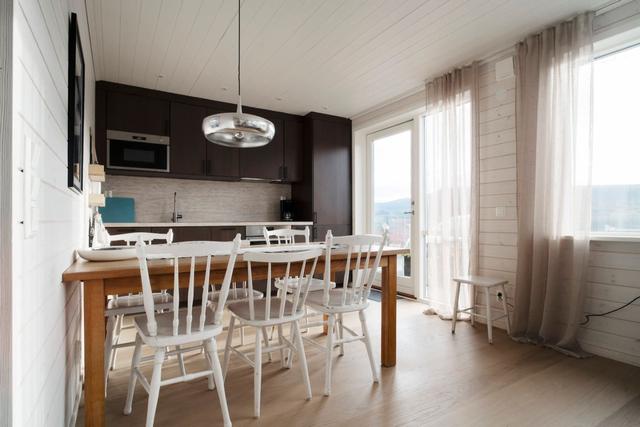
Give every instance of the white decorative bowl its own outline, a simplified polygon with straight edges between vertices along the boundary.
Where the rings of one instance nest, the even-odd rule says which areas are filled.
[[[135,247],[126,247],[108,247],[96,249],[78,249],[77,251],[80,256],[86,260],[91,261],[116,261],[136,258],[136,251]]]

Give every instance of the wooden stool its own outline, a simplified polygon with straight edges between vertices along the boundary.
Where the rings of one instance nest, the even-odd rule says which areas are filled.
[[[467,312],[471,315],[472,325],[475,317],[485,318],[487,322],[488,340],[492,345],[492,331],[493,321],[506,318],[506,329],[509,336],[510,334],[510,323],[506,297],[505,285],[509,282],[507,280],[481,276],[470,275],[457,277],[452,280],[456,283],[452,322],[452,333],[455,333],[457,314]],[[472,306],[464,309],[458,309],[460,289],[462,283],[471,286],[474,294],[473,300],[475,300],[475,287],[479,287],[484,288],[485,295],[486,317],[475,313],[475,303],[472,303]],[[502,292],[502,303],[504,314],[496,318],[492,318],[491,308],[490,289],[494,287],[500,287]]]

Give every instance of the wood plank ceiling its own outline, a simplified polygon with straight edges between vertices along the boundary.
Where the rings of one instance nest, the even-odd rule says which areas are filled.
[[[529,33],[582,11],[594,9],[612,0],[253,0],[242,0],[242,84],[243,104],[300,114],[315,111],[350,117],[421,87],[425,79],[441,74],[454,66],[463,64],[509,46]],[[237,2],[233,0],[87,0],[90,32],[97,79],[117,82],[194,96],[231,102],[236,101]]]

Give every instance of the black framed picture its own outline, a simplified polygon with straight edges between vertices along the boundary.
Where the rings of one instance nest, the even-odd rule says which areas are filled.
[[[76,13],[71,14],[69,33],[69,67],[68,90],[68,186],[78,192],[82,192],[83,188],[83,153],[84,107],[84,101],[85,95],[84,88],[85,66]]]

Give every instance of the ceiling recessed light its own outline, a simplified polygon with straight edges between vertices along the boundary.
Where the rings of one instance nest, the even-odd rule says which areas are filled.
[[[161,74],[158,74],[157,76],[158,78],[162,78],[165,76]]]

